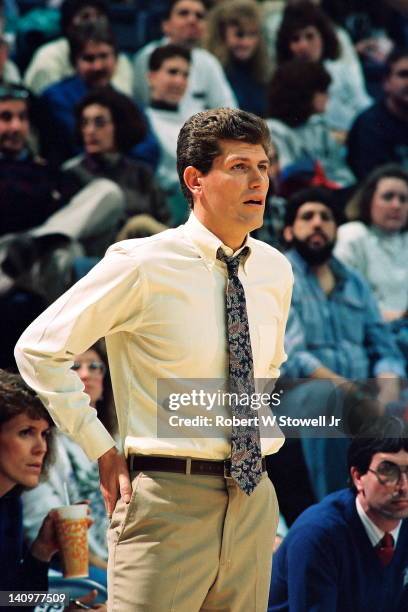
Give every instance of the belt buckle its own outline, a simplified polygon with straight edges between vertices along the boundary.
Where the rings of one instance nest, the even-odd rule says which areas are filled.
[[[224,460],[224,478],[231,478],[231,460],[227,459],[228,460]]]

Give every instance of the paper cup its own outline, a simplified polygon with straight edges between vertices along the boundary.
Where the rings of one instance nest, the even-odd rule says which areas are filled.
[[[79,504],[61,507],[56,509],[59,517],[56,524],[57,535],[60,549],[64,578],[83,577],[87,577],[89,573],[88,562],[88,522],[87,518],[88,504]]]

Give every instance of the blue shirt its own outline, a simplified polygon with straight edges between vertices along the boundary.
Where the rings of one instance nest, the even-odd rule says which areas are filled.
[[[404,361],[387,327],[382,320],[373,294],[369,286],[359,273],[349,268],[333,257],[329,264],[336,278],[336,285],[330,294],[326,295],[320,285],[316,276],[305,261],[294,249],[285,254],[292,263],[295,279],[294,289],[285,338],[285,349],[289,357],[283,368],[283,372],[287,377],[300,378],[309,377],[316,369],[323,366],[330,369],[340,376],[355,379],[362,379],[385,372],[392,372],[404,378]]]

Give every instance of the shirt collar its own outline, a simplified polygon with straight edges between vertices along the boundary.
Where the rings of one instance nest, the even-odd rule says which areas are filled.
[[[235,252],[225,244],[198,220],[193,211],[192,211],[188,220],[184,226],[186,235],[188,236],[204,261],[209,270],[211,271],[217,260],[217,251],[220,246],[227,256],[237,256],[245,246],[249,246],[249,253],[243,261],[243,268],[245,273],[247,273],[247,263],[251,253],[251,249],[249,235],[247,235],[243,245]]]
[[[368,517],[366,513],[362,507],[360,502],[356,496],[356,506],[357,512],[362,522],[368,537],[373,547],[377,546],[382,539],[385,533]],[[394,545],[396,546],[399,533],[401,527],[402,521],[400,521],[395,529],[389,532],[393,537],[394,541]]]

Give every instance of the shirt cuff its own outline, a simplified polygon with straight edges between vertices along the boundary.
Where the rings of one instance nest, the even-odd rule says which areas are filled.
[[[96,461],[101,456],[113,447],[115,446],[115,441],[100,421],[96,419],[90,423],[83,425],[79,433],[74,436],[74,441],[78,443],[91,461]]]

